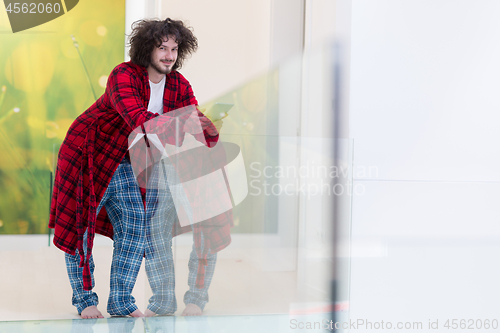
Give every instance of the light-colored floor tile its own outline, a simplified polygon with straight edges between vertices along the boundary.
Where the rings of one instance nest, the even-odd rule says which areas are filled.
[[[24,245],[9,239],[0,246],[0,321],[74,319],[79,319],[75,308],[71,304],[72,293],[66,272],[63,252],[53,246],[49,247],[42,234],[35,237],[29,236],[23,240],[30,243]],[[209,316],[230,315],[283,314],[289,313],[291,305],[303,300],[300,295],[305,290],[299,291],[296,271],[263,271],[262,266],[247,254],[259,252],[261,257],[268,253],[272,253],[273,249],[255,249],[227,248],[220,253],[213,281],[209,291],[210,300],[203,313]],[[93,250],[96,267],[95,272],[95,290],[100,300],[99,308],[107,318],[106,309],[109,288],[109,273],[111,264],[112,250],[111,242],[98,238]],[[188,272],[188,260],[191,247],[184,244],[174,247],[174,253],[176,280],[176,293],[178,304],[177,316],[184,310],[183,297],[188,288],[187,282]],[[151,293],[145,272],[143,263],[133,294],[140,309],[144,311]],[[321,302],[325,300],[322,292],[317,292],[322,288],[314,287],[309,290],[307,301]],[[325,264],[317,263],[309,268],[318,267]],[[283,248],[275,253],[283,252]]]

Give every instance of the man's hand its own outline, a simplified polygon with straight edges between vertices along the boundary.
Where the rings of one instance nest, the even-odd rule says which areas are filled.
[[[219,120],[213,123],[213,124],[215,127],[217,131],[217,134],[214,135],[216,135],[220,133],[221,128],[223,124],[223,121],[221,120]],[[215,136],[210,133],[210,132],[208,133],[212,136]],[[213,127],[208,127],[211,128]]]
[[[211,136],[215,136],[219,134],[222,126],[224,121],[220,120],[219,120],[213,123],[207,118],[206,117],[202,117],[201,119],[200,117],[200,122],[203,129],[207,131],[207,133]]]

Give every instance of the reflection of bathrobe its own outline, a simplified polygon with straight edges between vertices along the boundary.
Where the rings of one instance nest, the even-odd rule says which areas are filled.
[[[109,76],[105,92],[93,105],[77,118],[71,126],[60,148],[52,198],[49,227],[54,229],[54,245],[69,254],[74,254],[77,247],[81,256],[80,266],[84,267],[83,273],[84,289],[90,290],[92,285],[90,276],[89,261],[92,250],[95,232],[112,238],[114,231],[104,208],[96,218],[96,209],[112,177],[120,162],[126,155],[128,146],[128,137],[132,130],[159,115],[147,111],[150,93],[149,80],[146,68],[127,62],[117,66]],[[174,236],[194,229],[195,246],[199,249],[200,233],[203,232],[205,241],[204,252],[198,254],[200,259],[206,259],[206,251],[216,252],[226,247],[230,242],[229,230],[232,225],[231,211],[211,219],[205,224],[201,223],[183,228],[174,226]],[[186,106],[198,104],[189,83],[179,72],[173,71],[166,78],[164,97],[164,113]],[[204,131],[207,146],[212,147],[218,142],[218,136],[210,136]],[[197,286],[202,286],[205,260],[200,260],[199,275],[197,281]],[[88,229],[87,258],[83,254],[83,233]]]

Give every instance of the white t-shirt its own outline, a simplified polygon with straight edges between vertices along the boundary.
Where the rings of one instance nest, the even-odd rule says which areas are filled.
[[[163,101],[165,85],[166,80],[166,76],[164,76],[162,80],[158,83],[154,83],[150,81],[149,82],[151,92],[148,107],[148,111],[154,113],[163,114]]]

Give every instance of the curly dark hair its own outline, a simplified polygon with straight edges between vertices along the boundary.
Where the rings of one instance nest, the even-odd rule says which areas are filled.
[[[129,53],[131,62],[141,66],[148,67],[151,61],[151,55],[155,47],[159,47],[162,43],[165,37],[169,38],[173,36],[178,46],[178,52],[177,59],[172,69],[177,70],[181,68],[185,59],[197,50],[198,46],[198,42],[192,31],[192,28],[185,26],[183,22],[179,20],[172,20],[168,18],[163,21],[159,20],[143,20],[137,21],[132,24],[132,32],[129,39],[130,48]]]

